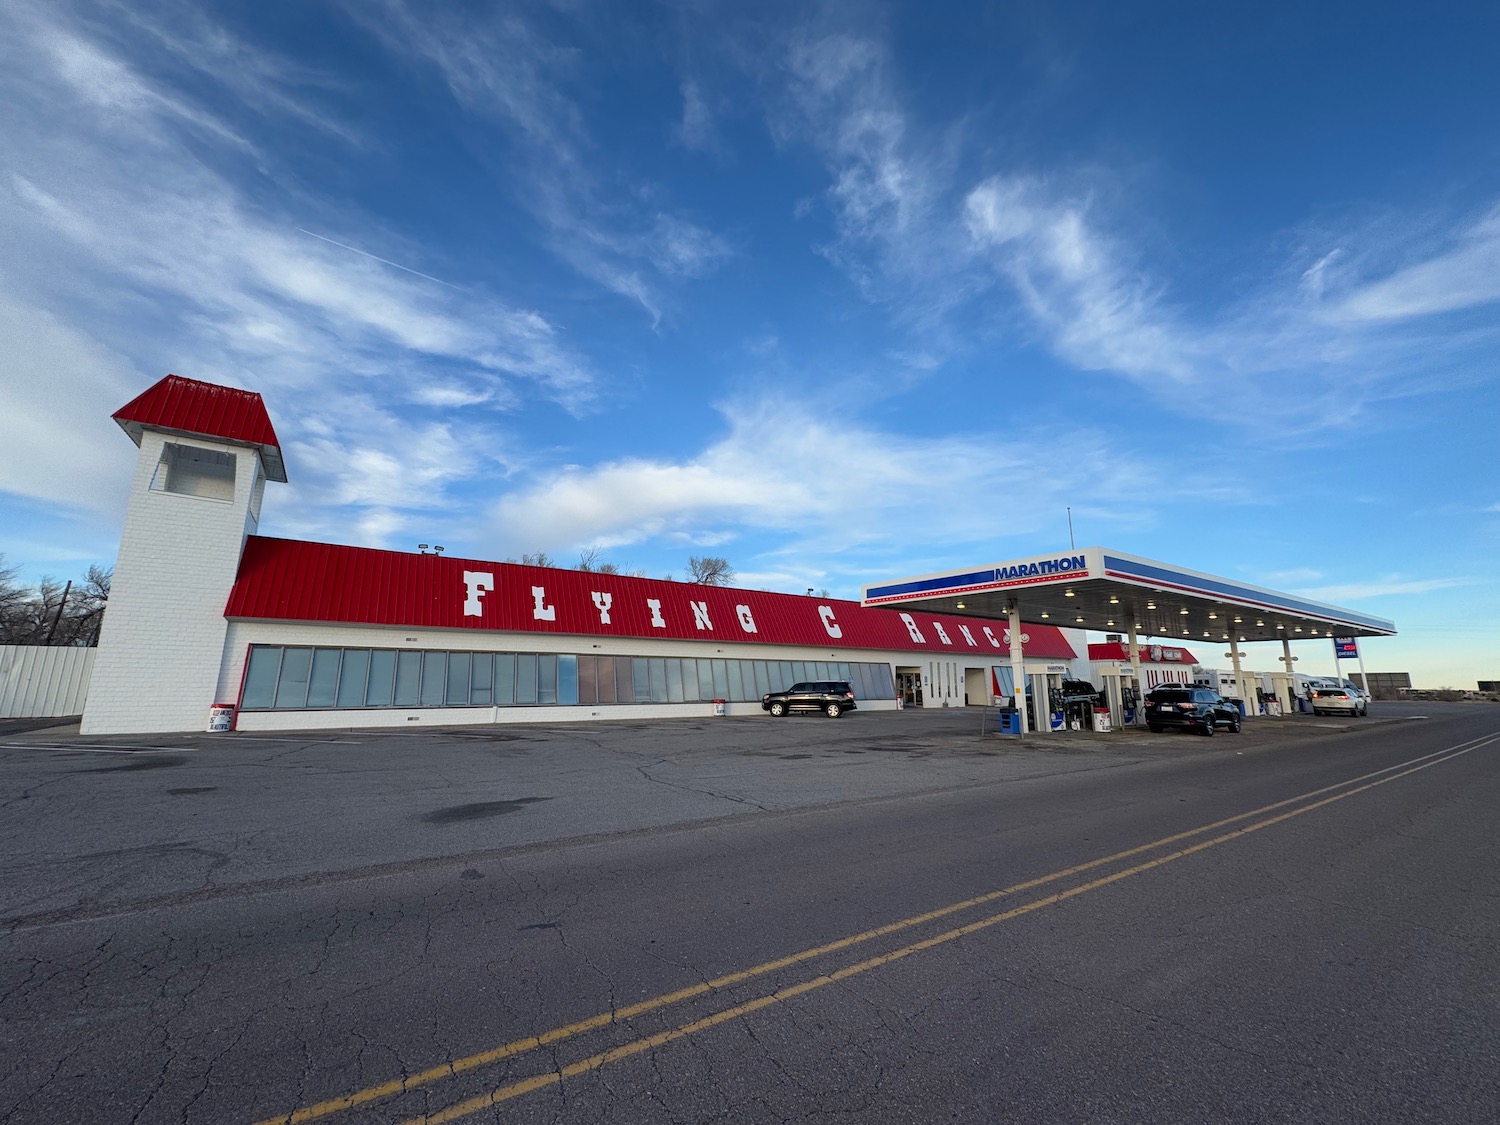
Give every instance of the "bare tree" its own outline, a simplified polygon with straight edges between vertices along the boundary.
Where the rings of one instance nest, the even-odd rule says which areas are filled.
[[[46,575],[32,588],[16,583],[17,568],[6,568],[0,559],[0,644],[70,646],[91,646],[97,643],[113,573],[109,568],[91,565],[86,579],[77,583],[61,583]]]
[[[30,600],[30,591],[18,583],[19,568],[4,566],[4,557],[0,554],[0,643],[7,644],[24,643],[17,638],[26,603]]]
[[[622,573],[618,565],[614,563],[601,560],[602,550],[597,547],[589,547],[580,551],[580,555],[578,567],[579,571],[613,575]]]
[[[726,558],[706,556],[691,556],[688,565],[690,581],[696,584],[712,586],[722,586],[730,584],[734,577],[734,570]]]
[[[520,564],[541,567],[551,567],[555,566],[553,559],[543,551],[532,553],[523,553],[520,560]]]

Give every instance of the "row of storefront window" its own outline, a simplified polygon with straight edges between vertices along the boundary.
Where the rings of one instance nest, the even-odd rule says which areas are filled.
[[[807,680],[849,681],[858,699],[892,699],[894,691],[889,664],[869,663],[579,655],[251,645],[240,707],[245,710],[258,710],[628,704],[709,701],[758,701],[762,695]]]

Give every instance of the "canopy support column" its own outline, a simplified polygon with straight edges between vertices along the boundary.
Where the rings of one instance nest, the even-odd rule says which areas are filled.
[[[1025,695],[1025,677],[1022,632],[1018,602],[1012,598],[1007,605],[1007,612],[1009,625],[1008,632],[1010,643],[1010,660],[1012,671],[1016,710],[1019,716],[1021,737],[1024,737],[1028,727],[1028,719]]]
[[[1128,629],[1129,657],[1135,684],[1136,704],[1134,711],[1134,725],[1139,726],[1144,724],[1144,702],[1145,690],[1142,678],[1139,646],[1136,620],[1132,616],[1128,621]]]
[[[1239,696],[1243,703],[1247,717],[1258,715],[1258,699],[1250,696],[1246,690],[1241,667],[1241,657],[1237,637],[1231,632],[1230,641],[1231,649],[1230,653],[1236,689]]]
[[[1292,712],[1292,704],[1293,664],[1295,660],[1290,651],[1290,644],[1289,639],[1282,637],[1283,656],[1279,659],[1283,662],[1285,670],[1278,685],[1278,696],[1284,714],[1289,716]]]

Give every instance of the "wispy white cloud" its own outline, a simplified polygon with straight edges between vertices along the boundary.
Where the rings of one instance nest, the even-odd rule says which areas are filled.
[[[473,469],[473,461],[455,455],[458,433],[393,413],[409,402],[440,410],[509,408],[526,395],[550,398],[570,410],[586,410],[595,392],[593,373],[547,316],[476,291],[455,288],[337,240],[308,238],[292,219],[250,201],[264,157],[242,163],[255,146],[230,121],[251,111],[233,102],[276,82],[286,68],[194,18],[197,39],[183,42],[135,17],[105,26],[74,17],[68,8],[16,3],[0,16],[0,97],[10,123],[0,144],[0,315],[27,323],[26,344],[0,356],[7,448],[36,447],[32,458],[6,459],[0,489],[77,506],[99,502],[92,475],[129,446],[96,441],[95,423],[167,371],[254,386],[275,401],[288,387],[318,388],[317,406],[277,414],[284,438],[309,437],[310,463],[343,458],[342,479],[322,487],[315,471],[298,484],[336,504],[373,507],[442,505],[442,490]],[[232,80],[215,110],[141,69],[132,53],[169,48],[174,57],[206,43],[211,57],[233,58]],[[325,220],[319,200],[281,193],[283,203]],[[38,367],[73,363],[67,382],[37,378]],[[252,109],[293,113],[287,92]],[[401,485],[389,465],[411,455],[416,463]],[[72,386],[73,409],[61,411],[48,396]],[[47,311],[66,308],[72,328]],[[140,373],[125,355],[148,357]]]
[[[545,550],[564,553],[586,543],[617,548],[656,539],[713,543],[734,529],[775,531],[779,546],[773,555],[736,563],[763,577],[794,557],[796,574],[860,574],[862,565],[909,552],[914,504],[919,504],[922,539],[946,545],[983,543],[989,553],[1000,536],[1032,534],[1043,511],[1062,510],[1064,498],[1088,494],[1095,523],[1128,526],[1137,518],[1131,505],[1113,503],[1146,488],[1153,475],[1146,465],[1113,449],[1089,432],[1039,433],[1031,440],[997,444],[979,435],[918,439],[830,420],[814,407],[739,400],[722,408],[726,434],[694,456],[681,459],[629,458],[591,466],[565,466],[549,473],[535,473],[494,505],[488,536],[502,551]],[[1028,495],[1035,503],[1009,509],[1004,531],[974,513],[992,497]],[[943,483],[914,497],[913,481]]]
[[[1072,363],[1087,370],[1110,370],[1133,376],[1154,376],[1184,382],[1218,364],[1204,355],[1204,341],[1192,337],[1161,304],[1159,287],[1123,265],[1121,252],[1089,222],[1085,205],[1057,199],[1035,178],[994,177],[977,186],[965,199],[966,222],[973,240],[1012,283],[1034,318],[1051,332],[1057,352]]]
[[[1374,280],[1353,285],[1331,305],[1327,315],[1343,321],[1392,322],[1456,311],[1500,302],[1500,208],[1496,208],[1472,225],[1459,231],[1450,248]]]
[[[1500,210],[1467,228],[1448,248],[1384,276],[1369,273],[1369,263],[1403,242],[1401,230],[1325,232],[1326,242],[1302,261],[1277,259],[1269,245],[1264,277],[1244,283],[1239,294],[1211,305],[1197,294],[1174,294],[1172,274],[1147,255],[1125,193],[1094,171],[1075,166],[1050,170],[1007,168],[995,147],[965,135],[966,121],[932,122],[912,111],[887,41],[865,28],[829,31],[826,10],[786,37],[784,106],[772,99],[772,128],[784,143],[808,143],[828,165],[825,196],[838,236],[819,250],[843,269],[862,294],[886,307],[912,332],[912,350],[943,360],[1002,335],[1026,346],[1038,341],[1074,368],[1123,376],[1175,402],[1173,388],[1211,388],[1241,404],[1224,421],[1274,430],[1279,437],[1349,422],[1369,396],[1412,392],[1414,364],[1461,342],[1424,337],[1396,340],[1385,327],[1398,320],[1489,303],[1500,295]],[[990,152],[1003,170],[972,173],[973,152]],[[1308,407],[1293,419],[1275,407],[1291,393]],[[1320,403],[1336,386],[1339,410],[1323,410]]]
[[[1274,571],[1265,575],[1262,580],[1269,583],[1281,585],[1301,585],[1319,580],[1324,577],[1324,572],[1306,567]]]
[[[719,141],[715,130],[714,115],[699,80],[688,78],[681,83],[682,111],[680,120],[674,132],[677,140],[687,149],[704,152],[716,152],[719,148]]]
[[[514,201],[538,216],[549,249],[585,276],[642,306],[656,323],[663,316],[666,282],[709,275],[735,253],[731,240],[661,202],[659,188],[648,177],[615,175],[609,182],[599,172],[598,148],[580,108],[567,89],[579,79],[580,51],[541,30],[538,15],[518,5],[486,18],[415,8],[404,0],[385,0],[384,4],[352,5],[349,10],[396,57],[436,70],[459,103],[481,117],[500,124],[520,158],[505,161],[507,176],[518,183]],[[698,145],[709,142],[707,111],[700,98],[690,104],[678,137]],[[684,97],[697,97],[692,88],[685,88]]]
[[[1308,597],[1332,602],[1355,601],[1397,595],[1419,595],[1436,591],[1474,585],[1478,580],[1471,577],[1458,577],[1423,579],[1406,579],[1395,575],[1386,578],[1360,582],[1303,588],[1298,591]]]

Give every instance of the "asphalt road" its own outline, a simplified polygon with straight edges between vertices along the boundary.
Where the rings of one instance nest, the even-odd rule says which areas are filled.
[[[1140,736],[1018,744],[975,738],[971,715],[890,715],[380,737],[320,734],[304,741],[82,740],[39,733],[1,739],[0,1122],[812,1121],[1493,1121],[1500,1103],[1500,709],[1441,704],[1376,712],[1376,722],[1256,724],[1242,737]]]

